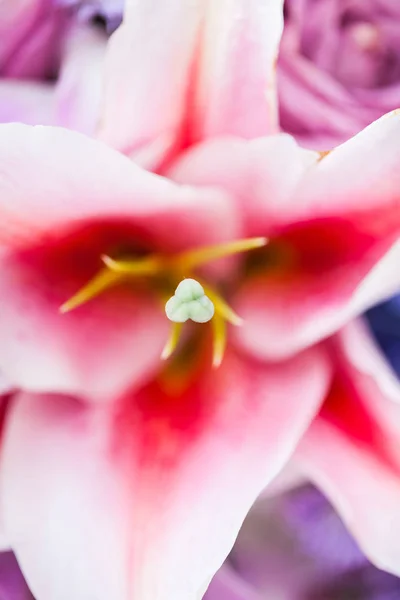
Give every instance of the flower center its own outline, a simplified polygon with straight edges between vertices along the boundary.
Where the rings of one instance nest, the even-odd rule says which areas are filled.
[[[81,289],[60,307],[60,313],[66,313],[76,308],[114,286],[135,279],[142,278],[159,279],[168,276],[168,281],[175,281],[175,293],[170,298],[164,297],[166,315],[172,322],[171,333],[161,355],[162,360],[169,358],[176,348],[180,339],[183,323],[189,319],[199,323],[211,322],[213,329],[213,366],[217,367],[221,364],[225,350],[227,334],[227,323],[237,326],[242,325],[242,320],[215,289],[195,275],[196,270],[209,262],[262,247],[269,241],[263,237],[238,240],[217,245],[198,248],[177,253],[173,255],[153,254],[138,258],[118,260],[104,254],[101,258],[105,266]]]

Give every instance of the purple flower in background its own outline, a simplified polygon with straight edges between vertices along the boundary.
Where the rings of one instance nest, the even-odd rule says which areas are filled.
[[[104,24],[107,31],[110,34],[121,24],[125,0],[56,0],[59,5],[69,6],[75,8],[79,20],[86,21],[93,20]]]
[[[34,599],[24,579],[14,555],[10,552],[2,552],[0,555],[0,600],[34,600]]]
[[[0,122],[18,121],[29,124],[59,125],[92,134],[98,121],[102,86],[103,63],[108,35],[121,22],[123,0],[3,0],[0,7]]]
[[[286,0],[286,18],[278,68],[281,125],[284,130],[296,136],[302,144],[315,149],[327,150],[349,138],[386,112],[400,106],[400,37],[399,33],[400,7],[398,0]]]
[[[372,566],[363,555],[326,499],[310,484],[272,498],[261,498],[247,517],[231,554],[212,582],[203,600],[397,600],[400,596],[400,580]],[[0,600],[34,600],[22,575],[14,556],[11,552],[2,552],[0,556]]]
[[[400,597],[400,579],[381,571],[369,563],[363,555],[326,499],[312,485],[305,485],[277,497],[260,499],[248,516],[230,556],[211,584],[204,600],[394,600]]]

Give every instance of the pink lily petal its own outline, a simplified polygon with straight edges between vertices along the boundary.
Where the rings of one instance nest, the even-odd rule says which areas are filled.
[[[250,138],[276,132],[278,127],[276,88],[276,63],[279,43],[283,27],[283,0],[208,0],[206,16],[200,48],[198,82],[194,135],[196,139],[229,134]]]
[[[4,374],[0,372],[0,398],[1,398],[9,394],[15,390],[14,386],[11,383],[4,375]],[[0,416],[0,425],[2,421],[1,417]]]
[[[365,222],[368,216],[375,217],[380,215],[380,222],[366,223],[377,234],[389,226],[384,220],[385,215],[389,218],[389,210],[395,210],[393,228],[397,229],[400,203],[398,192],[398,184],[400,177],[398,170],[398,160],[400,125],[400,110],[395,110],[383,116],[352,138],[325,155],[315,168],[303,182],[296,204],[298,208],[295,216],[308,218],[312,215],[321,218],[336,216],[341,217],[351,216]]]
[[[284,468],[268,486],[263,492],[262,497],[273,497],[289,491],[304,485],[307,481],[301,469],[292,461],[287,464]]]
[[[225,192],[211,189],[198,189],[177,185],[164,178],[145,172],[119,153],[99,142],[74,132],[59,128],[33,127],[17,124],[2,124],[0,128],[0,158],[2,170],[0,206],[1,222],[0,245],[3,253],[57,240],[60,233],[70,232],[92,220],[100,224],[107,220],[130,220],[146,236],[157,243],[157,247],[175,251],[231,239],[240,233],[231,200]]]
[[[308,263],[311,273],[294,271],[287,267],[284,260],[291,259],[290,246],[288,256],[285,255],[285,246],[277,248],[277,260],[274,256],[271,244],[272,259],[277,261],[268,275],[249,281],[237,296],[235,307],[245,322],[243,327],[234,331],[236,339],[246,350],[263,359],[273,359],[286,357],[332,334],[347,322],[378,302],[392,295],[400,288],[400,274],[397,267],[400,259],[400,244],[394,244],[381,259],[379,254],[386,249],[383,244],[377,244],[377,256],[368,237],[358,236],[353,228],[341,223],[328,222],[314,229],[305,227],[301,236],[305,244],[299,253],[312,260]],[[318,236],[314,234],[319,229]],[[307,257],[307,247],[310,251]],[[313,271],[314,263],[317,268]]]
[[[81,26],[70,32],[64,53],[60,75],[56,87],[57,124],[91,135],[94,135],[100,116],[100,104],[103,86],[103,74],[105,53],[107,45],[107,39],[104,33],[93,27]]]
[[[230,353],[218,371],[207,370],[184,390],[169,388],[167,379],[162,379],[127,397],[111,411],[102,407],[87,408],[75,400],[58,396],[32,396],[24,394],[17,399],[9,418],[4,450],[4,500],[6,529],[33,594],[42,600],[97,599],[112,600],[196,600],[226,557],[248,510],[261,490],[286,461],[320,405],[330,381],[330,364],[319,350],[314,349],[286,363],[269,367],[247,363]],[[47,568],[51,556],[52,570]]]
[[[394,112],[377,121],[354,138],[336,149],[306,172],[290,202],[293,224],[277,232],[270,246],[271,267],[265,276],[251,282],[242,291],[238,300],[237,309],[246,322],[238,333],[238,337],[247,349],[264,358],[274,358],[286,356],[332,333],[373,304],[390,296],[400,287],[400,272],[398,268],[400,247],[397,241],[400,230],[400,172],[398,168],[398,157],[400,149],[400,113]],[[268,204],[268,190],[264,189]]]
[[[152,296],[121,289],[114,289],[70,313],[60,314],[60,305],[80,288],[79,282],[71,285],[71,272],[55,274],[42,269],[41,263],[30,265],[33,255],[23,260],[9,261],[3,265],[0,287],[2,297],[1,306],[0,328],[2,339],[0,347],[0,363],[9,380],[19,387],[36,391],[45,391],[56,389],[61,392],[81,394],[84,398],[110,401],[132,384],[141,382],[160,366],[160,356],[169,333],[169,324],[165,316],[162,303]],[[63,282],[63,274],[68,281]]]
[[[1,252],[26,248],[32,244],[47,243],[58,238],[59,232],[68,232],[92,219],[99,223],[107,219],[129,219],[159,246],[175,251],[231,239],[240,233],[231,200],[225,192],[211,189],[199,189],[181,186],[140,169],[124,156],[103,144],[77,133],[54,127],[32,127],[16,124],[0,124],[0,158],[2,169],[0,208],[1,214]]]
[[[246,324],[235,332],[237,338],[247,349],[261,358],[273,359],[287,356],[335,331],[347,321],[375,303],[394,293],[400,286],[399,245],[394,243],[399,234],[400,222],[398,151],[400,136],[400,114],[390,113],[321,160],[318,154],[300,149],[289,136],[262,138],[250,142],[229,138],[206,142],[185,153],[169,170],[169,176],[181,183],[218,186],[232,193],[243,213],[247,232],[251,235],[267,235],[271,241],[263,256],[266,269],[244,287],[238,296],[236,308]]]
[[[231,239],[237,235],[236,217],[226,195],[212,190],[197,190],[177,185],[141,170],[128,159],[103,144],[64,129],[12,125],[0,125],[0,159],[2,174],[0,185],[0,305],[0,366],[13,384],[39,391],[57,390],[90,397],[113,397],[159,365],[159,356],[167,337],[168,324],[162,302],[141,288],[140,294],[127,290],[114,289],[65,316],[59,313],[59,307],[103,267],[100,257],[125,243],[128,247],[170,251]]]
[[[313,425],[300,449],[301,459],[309,475],[330,499],[360,544],[363,551],[375,565],[394,574],[399,575],[399,536],[400,526],[398,512],[400,496],[399,473],[387,467],[371,453],[365,451],[350,440],[334,426],[324,421],[319,421]]]
[[[311,168],[318,160],[321,154],[300,148],[294,139],[288,135],[281,135],[258,138],[253,140],[245,140],[231,136],[208,140],[191,148],[180,156],[168,169],[168,176],[178,182],[198,186],[207,186],[212,185],[228,191],[236,200],[244,221],[247,235],[268,234],[292,222],[293,197],[299,184]]]
[[[398,436],[400,429],[400,409],[397,403],[400,395],[400,386],[389,369],[382,364],[382,359],[364,327],[355,323],[348,327],[338,336],[335,346],[339,362],[339,373],[326,404],[300,444],[296,458],[303,469],[324,491],[338,510],[369,558],[379,567],[398,575],[400,574],[400,520],[398,508],[400,500],[400,454],[398,446]]]
[[[370,332],[366,322],[359,319],[350,323],[340,331],[335,339],[346,360],[350,362],[355,373],[360,373],[359,381],[361,385],[370,379],[376,383],[386,398],[392,400],[395,404],[400,404],[400,383],[397,376],[390,366],[386,358],[379,349]],[[393,404],[372,401],[368,403],[369,410],[373,412],[378,417],[376,410],[381,409],[382,417],[386,416],[385,428],[395,423],[394,415],[400,416],[399,408]],[[365,403],[373,399],[373,394],[364,397]]]
[[[124,152],[133,156],[147,146],[156,145],[147,161],[159,161],[174,146],[180,136],[186,109],[187,91],[203,10],[204,1],[168,0],[141,0],[127,4],[123,23],[111,38],[106,63],[106,83],[104,109],[99,135],[106,142]]]
[[[224,0],[220,2],[188,2],[176,0],[167,4],[154,0],[150,4],[142,0],[126,7],[124,22],[111,40],[107,63],[107,84],[103,119],[99,134],[100,138],[135,158],[137,154],[141,163],[153,168],[180,146],[201,138],[230,133],[250,137],[277,130],[275,64],[283,23],[282,0]],[[153,36],[148,35],[149,30],[158,32]]]

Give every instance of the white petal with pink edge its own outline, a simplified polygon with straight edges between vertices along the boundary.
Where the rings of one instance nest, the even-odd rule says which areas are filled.
[[[240,232],[235,208],[224,192],[179,186],[163,178],[145,172],[125,157],[102,143],[64,129],[9,124],[0,126],[0,286],[1,290],[0,329],[0,366],[12,383],[34,391],[57,391],[89,397],[113,398],[159,365],[159,357],[167,336],[167,324],[162,301],[159,306],[150,294],[111,290],[74,312],[63,315],[59,313],[60,306],[103,267],[100,255],[110,249],[103,244],[112,237],[112,244],[148,245],[150,251],[174,250],[216,243],[237,237]]]
[[[306,473],[327,496],[338,511],[368,558],[378,567],[399,576],[400,549],[399,544],[400,521],[398,508],[400,500],[400,480],[399,473],[386,466],[377,456],[354,443],[336,427],[325,421],[315,421],[299,449],[299,459]]]
[[[103,114],[99,129],[100,138],[122,151],[133,156],[139,152],[142,157],[148,147],[147,166],[163,160],[177,143],[186,113],[186,104],[192,69],[201,20],[204,12],[202,0],[170,0],[166,3],[162,0],[139,0],[127,3],[123,23],[111,38],[106,60],[106,82]]]
[[[337,356],[338,375],[343,382],[334,402],[330,401],[312,425],[299,446],[295,456],[296,464],[326,493],[369,558],[379,567],[399,576],[400,570],[400,520],[398,507],[400,500],[400,454],[398,446],[398,437],[400,429],[400,409],[398,405],[400,386],[375,345],[364,323],[354,322],[344,329],[337,337],[333,346]]]
[[[276,76],[276,65],[279,43],[283,27],[283,1],[276,0],[207,0],[206,16],[202,33],[198,64],[198,77],[193,120],[193,131],[194,139],[198,140],[230,134],[248,138],[252,138],[278,132]]]
[[[292,245],[301,260],[304,255],[307,260],[307,268],[302,275],[299,270],[281,278],[280,272],[267,274],[265,281],[258,286],[250,284],[238,301],[237,309],[248,324],[236,333],[248,349],[265,358],[277,358],[286,356],[333,333],[350,320],[374,304],[387,298],[400,289],[399,259],[400,211],[400,176],[399,164],[400,142],[400,111],[395,111],[378,120],[352,139],[335,149],[308,170],[291,199],[291,220],[306,233],[311,225],[308,236],[304,235],[301,245]],[[335,237],[330,238],[334,226],[337,230]],[[281,238],[291,240],[284,231]],[[316,237],[319,228],[324,234]],[[256,340],[256,331],[262,332]],[[321,256],[327,261],[325,268]]]
[[[212,185],[230,192],[242,213],[248,234],[270,236],[270,245],[266,248],[264,277],[260,267],[258,280],[249,281],[236,296],[236,308],[245,320],[244,326],[234,334],[247,350],[264,359],[276,359],[288,356],[334,332],[350,319],[400,289],[399,259],[400,201],[397,184],[400,117],[395,113],[383,118],[321,160],[317,153],[301,149],[290,136],[281,135],[247,142],[233,137],[205,142],[184,154],[170,169],[169,174],[174,180],[201,186]]]
[[[60,73],[54,90],[56,106],[56,117],[55,124],[91,135],[94,135],[99,122],[103,87],[104,83],[104,62],[107,45],[107,39],[104,33],[92,26],[77,26],[71,28],[67,41],[64,46],[63,58]]]
[[[286,357],[334,333],[347,323],[375,304],[388,298],[400,289],[400,273],[398,266],[400,259],[400,243],[394,242],[380,260],[375,261],[373,253],[366,253],[364,260],[357,263],[348,260],[331,272],[322,270],[316,276],[304,277],[276,276],[276,272],[248,283],[242,289],[237,296],[235,307],[244,320],[244,326],[234,332],[237,340],[246,350],[263,359],[278,359]],[[353,249],[357,254],[357,246],[354,242]],[[355,233],[353,238],[348,239],[356,242]]]
[[[264,486],[286,462],[324,397],[330,377],[329,364],[321,353],[313,351],[284,364],[266,369],[258,365],[245,364],[232,355],[228,356],[219,370],[203,377],[182,395],[166,395],[150,387],[129,398],[112,412],[101,408],[87,409],[74,400],[60,397],[23,395],[17,400],[10,416],[5,444],[3,480],[6,530],[33,593],[42,600],[92,599],[101,600],[195,600],[225,559],[248,510]]]
[[[394,224],[396,228],[400,219],[400,202],[399,187],[400,183],[399,162],[400,110],[395,110],[383,116],[349,140],[327,153],[303,181],[303,185],[298,190],[296,218],[324,217],[353,215],[354,219],[375,211],[382,218],[375,223],[377,229],[387,227],[391,224],[384,220],[388,208],[393,210],[392,217],[396,217]]]
[[[200,190],[186,186],[178,186],[164,178],[148,173],[132,163],[129,159],[102,143],[78,133],[55,127],[32,127],[15,123],[0,125],[0,159],[1,165],[0,194],[0,248],[24,247],[50,239],[61,231],[67,231],[91,219],[129,219],[153,235],[159,246],[168,245],[170,249],[181,249],[191,245],[211,244],[238,236],[239,230],[233,205],[226,193],[214,189]]]
[[[235,200],[245,223],[246,235],[259,235],[259,231],[270,232],[293,221],[293,213],[296,209],[293,199],[296,190],[305,175],[319,159],[319,154],[299,147],[294,138],[286,134],[282,134],[251,140],[244,140],[235,136],[226,136],[208,140],[187,150],[173,163],[168,172],[168,176],[176,182],[205,187],[212,185],[228,191]]]

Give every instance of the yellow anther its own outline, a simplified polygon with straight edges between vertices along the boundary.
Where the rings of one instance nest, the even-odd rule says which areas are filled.
[[[224,356],[226,345],[227,338],[227,334],[226,321],[220,315],[216,314],[212,320],[213,334],[213,355],[212,364],[214,368],[218,368],[221,364]]]
[[[106,267],[103,269],[72,297],[59,308],[60,312],[65,313],[70,311],[85,303],[98,295],[117,283],[126,279],[129,275],[134,276],[151,276],[156,274],[161,268],[161,262],[159,257],[155,256],[146,257],[142,259],[127,261],[122,261],[115,260],[108,256],[104,255],[101,258]]]
[[[160,254],[155,254],[131,260],[124,260],[114,259],[107,255],[101,257],[105,267],[73,296],[60,307],[60,312],[65,313],[74,309],[95,297],[109,288],[132,277],[157,277],[167,272],[170,276],[178,279],[184,277],[184,281],[194,281],[203,291],[201,298],[177,298],[187,303],[200,302],[201,306],[197,306],[194,314],[191,306],[187,308],[190,319],[199,322],[205,322],[211,318],[213,333],[213,367],[218,367],[222,362],[225,350],[227,338],[227,322],[238,327],[244,322],[219,294],[206,284],[193,278],[191,272],[205,263],[262,247],[269,243],[266,237],[258,237],[239,240],[211,246],[207,246],[167,256]],[[160,357],[164,360],[170,357],[177,347],[181,334],[182,322],[174,322],[168,339]],[[204,319],[200,309],[204,309],[203,303],[207,300],[215,315]]]
[[[169,358],[177,347],[182,329],[183,323],[172,323],[169,339],[165,345],[161,355],[161,360],[165,360]]]
[[[122,274],[139,276],[144,275],[150,276],[158,273],[162,266],[162,262],[159,256],[155,255],[150,256],[134,260],[116,260],[104,254],[101,258],[105,265],[113,272]]]
[[[239,240],[200,248],[183,252],[177,255],[176,262],[180,267],[185,269],[190,270],[212,261],[240,253],[263,247],[268,243],[268,239],[264,237],[258,237]]]
[[[61,313],[65,313],[74,309],[95,297],[112,286],[118,283],[122,278],[120,273],[113,272],[108,269],[103,269],[83,287],[59,308]]]

